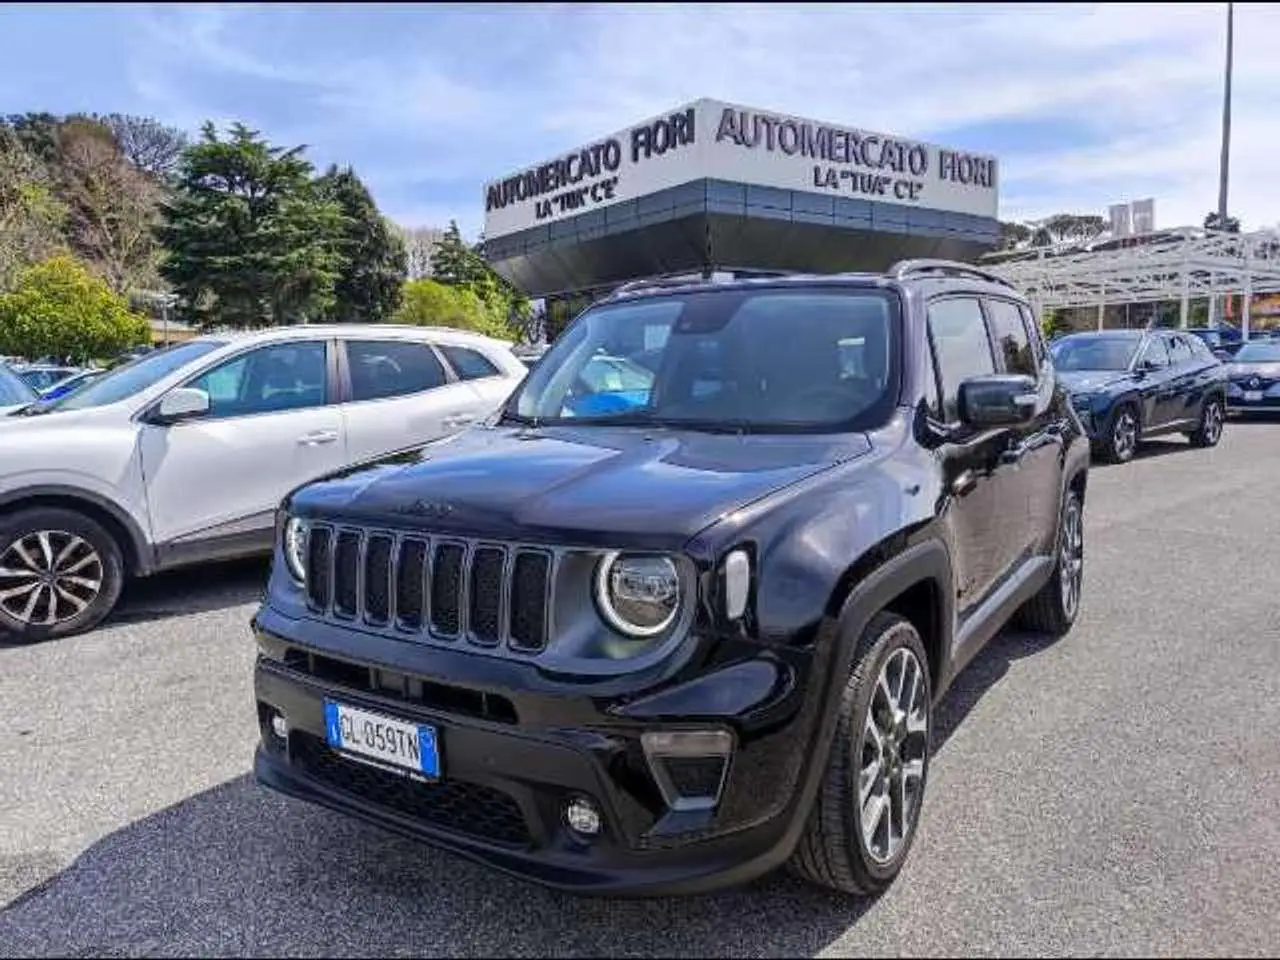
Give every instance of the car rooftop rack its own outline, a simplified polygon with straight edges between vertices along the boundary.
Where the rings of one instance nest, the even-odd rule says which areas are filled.
[[[706,283],[725,282],[743,279],[765,279],[805,275],[797,271],[750,268],[716,267],[700,271],[682,271],[658,275],[625,282],[612,292],[612,296],[644,290],[679,286],[695,283]]]
[[[887,272],[894,280],[902,280],[912,276],[934,274],[942,276],[965,277],[998,284],[1013,289],[1014,285],[1004,278],[993,272],[972,265],[954,261],[939,259],[909,259],[895,262]]]

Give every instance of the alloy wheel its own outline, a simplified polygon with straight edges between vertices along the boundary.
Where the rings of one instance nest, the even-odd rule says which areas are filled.
[[[43,530],[26,534],[13,541],[0,555],[0,610],[22,624],[50,626],[71,620],[83,613],[100,595],[104,578],[103,564],[98,551],[83,538],[65,531]]]
[[[1220,404],[1216,401],[1211,401],[1205,409],[1203,432],[1205,440],[1209,445],[1215,445],[1220,438],[1223,428],[1224,415]]]
[[[1117,459],[1127,459],[1136,450],[1137,442],[1137,421],[1130,410],[1124,409],[1118,414],[1113,431],[1113,446]]]
[[[1081,598],[1084,556],[1082,512],[1078,499],[1070,497],[1064,518],[1059,560],[1059,573],[1063,611],[1068,621],[1074,619]]]
[[[861,739],[857,786],[858,809],[863,840],[869,856],[878,864],[888,863],[898,854],[914,828],[923,792],[925,757],[928,749],[929,706],[926,700],[923,666],[913,652],[905,647],[895,650],[882,667],[872,694]]]

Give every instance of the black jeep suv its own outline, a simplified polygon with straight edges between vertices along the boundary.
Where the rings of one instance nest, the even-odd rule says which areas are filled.
[[[556,887],[610,893],[682,893],[739,883],[788,862],[801,876],[855,895],[881,892],[900,870],[914,838],[928,773],[932,708],[964,665],[1016,613],[1030,629],[1062,635],[1078,615],[1083,564],[1082,512],[1090,451],[1024,299],[994,277],[947,261],[907,261],[884,274],[654,281],[628,286],[579,316],[492,419],[461,434],[301,487],[283,502],[269,592],[256,617],[257,778],[269,787],[373,822]]]

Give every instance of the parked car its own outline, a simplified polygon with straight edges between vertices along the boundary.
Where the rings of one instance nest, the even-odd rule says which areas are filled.
[[[46,402],[58,399],[89,383],[100,378],[110,371],[103,369],[94,368],[82,370],[71,375],[40,392],[40,400]]]
[[[33,403],[39,398],[36,392],[4,363],[0,362],[0,417]],[[0,471],[4,466],[0,465]]]
[[[75,367],[44,365],[25,365],[14,369],[18,376],[38,393],[40,393],[67,378],[81,372],[81,368]]]
[[[291,488],[347,465],[454,432],[496,410],[526,370],[501,342],[460,331],[411,327],[351,325],[283,328],[247,335],[205,337],[149,355],[57,400],[35,404],[0,422],[0,631],[26,641],[66,635],[92,628],[114,607],[125,576],[143,576],[184,564],[270,551],[275,507]]]
[[[1226,370],[1202,339],[1181,331],[1155,329],[1146,331],[1116,330],[1072,334],[1054,342],[1053,355],[1059,381],[1070,391],[1073,404],[1092,441],[1095,453],[1109,462],[1122,463],[1133,458],[1142,440],[1183,432],[1196,447],[1216,446],[1223,432],[1227,386]]]
[[[1230,413],[1241,413],[1280,410],[1280,339],[1267,338],[1247,341],[1226,366],[1228,381],[1226,393],[1226,407]]]
[[[553,886],[602,893],[686,893],[744,881],[788,862],[807,879],[855,895],[883,891],[900,871],[914,839],[929,767],[933,708],[961,669],[1010,618],[1055,636],[1069,631],[1080,607],[1088,444],[1055,378],[1028,301],[995,277],[959,265],[931,261],[900,264],[888,274],[634,285],[588,308],[555,343],[490,424],[302,487],[283,502],[268,593],[256,616],[257,780],[272,788],[391,828]],[[659,356],[645,402],[573,417],[574,391],[617,388],[581,375],[592,363],[645,352]]]
[[[1204,328],[1190,328],[1183,332],[1193,335],[1204,342],[1216,356],[1225,361],[1228,357],[1232,356],[1242,347],[1244,342],[1242,333],[1237,327],[1223,326]]]

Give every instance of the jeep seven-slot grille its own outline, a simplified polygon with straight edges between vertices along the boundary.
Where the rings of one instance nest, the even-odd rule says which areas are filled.
[[[521,651],[536,652],[546,647],[552,564],[550,554],[537,549],[464,540],[316,525],[310,531],[307,547],[307,590],[311,607],[322,615],[342,620],[363,619],[366,623],[449,641],[464,637],[471,643],[487,646],[505,645]]]

